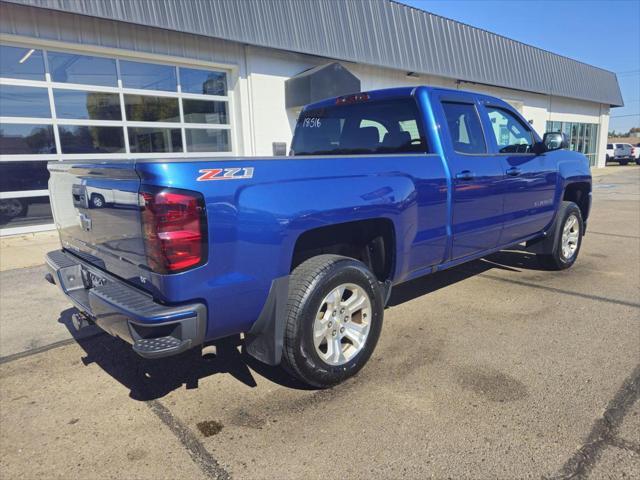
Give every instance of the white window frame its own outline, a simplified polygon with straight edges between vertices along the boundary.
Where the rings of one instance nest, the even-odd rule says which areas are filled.
[[[235,117],[235,88],[239,65],[231,63],[221,63],[95,46],[80,46],[57,41],[45,40],[12,35],[1,34],[0,41],[3,45],[42,50],[45,69],[45,80],[29,80],[0,77],[0,85],[8,85],[47,88],[52,118],[0,117],[0,123],[52,125],[57,154],[22,154],[0,155],[0,162],[25,161],[136,159],[159,158],[212,158],[238,155],[239,147],[239,126]],[[47,54],[49,50],[81,55],[88,55],[116,59],[117,87],[99,86],[51,81]],[[122,120],[97,120],[63,119],[57,118],[53,93],[53,89],[59,89],[115,93],[119,95]],[[125,152],[117,153],[83,154],[63,154],[58,129],[59,125],[104,126],[117,126],[123,128]],[[123,88],[120,72],[120,60],[167,65],[176,68],[177,88],[175,92],[129,88]],[[180,122],[147,122],[127,121],[125,113],[124,94],[131,94],[160,97],[178,98]],[[177,128],[181,130],[183,152],[141,153],[130,153],[128,127],[157,128]],[[221,71],[226,73],[227,95],[223,96],[188,93],[181,92],[180,67],[194,69]],[[182,98],[207,101],[226,101],[228,124],[185,123]],[[229,131],[230,150],[226,152],[189,152],[186,137],[186,129],[217,129]],[[52,224],[0,228],[0,236],[54,229],[56,225]],[[27,191],[0,193],[0,199],[19,198],[28,198],[48,196],[48,190],[31,190]]]

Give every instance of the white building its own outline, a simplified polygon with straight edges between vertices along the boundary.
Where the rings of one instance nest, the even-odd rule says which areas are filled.
[[[233,1],[185,2],[178,0],[0,0],[0,235],[53,229],[46,188],[46,161],[70,159],[104,159],[152,157],[200,157],[238,155],[270,155],[287,151],[297,115],[303,102],[351,92],[355,81],[362,91],[388,87],[425,84],[480,91],[505,99],[521,111],[539,133],[562,130],[570,137],[571,148],[585,152],[593,166],[604,166],[610,107],[623,105],[615,74],[504,37],[386,0]]]

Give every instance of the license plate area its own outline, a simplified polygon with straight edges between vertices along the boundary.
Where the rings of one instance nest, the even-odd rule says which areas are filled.
[[[81,271],[82,280],[85,288],[88,289],[105,285],[109,281],[106,277],[99,274],[94,271],[82,266]]]

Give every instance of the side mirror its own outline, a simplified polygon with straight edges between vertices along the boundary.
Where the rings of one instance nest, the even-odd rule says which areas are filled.
[[[558,132],[546,132],[543,137],[543,143],[546,151],[552,151],[560,149],[568,148],[568,142],[566,137],[564,133]]]

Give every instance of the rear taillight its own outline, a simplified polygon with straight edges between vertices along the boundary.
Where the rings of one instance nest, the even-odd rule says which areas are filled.
[[[206,221],[203,198],[199,193],[173,189],[149,189],[141,192],[144,202],[141,215],[146,254],[149,267],[154,271],[160,273],[173,273],[203,264],[206,260]]]

